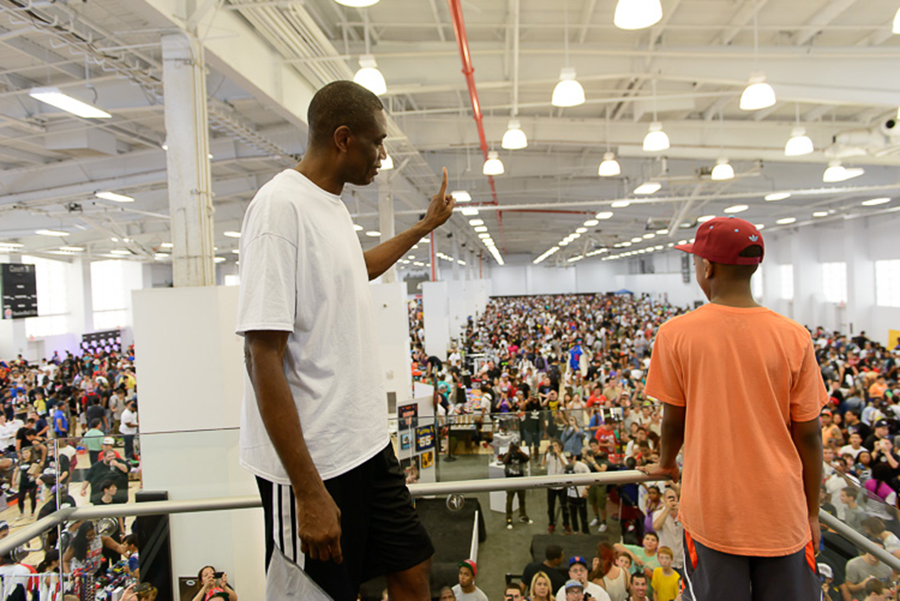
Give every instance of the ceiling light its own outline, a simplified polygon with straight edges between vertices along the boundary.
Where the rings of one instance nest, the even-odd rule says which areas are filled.
[[[374,231],[367,231],[366,230],[365,235],[371,237],[380,237],[381,233],[378,231],[372,230]]]
[[[619,29],[632,30],[641,29],[649,27],[660,21],[662,17],[662,9],[660,0],[619,0],[615,10],[614,23]]]
[[[84,247],[74,246],[62,246],[58,249],[62,251],[73,252],[82,252],[86,249]]]
[[[763,224],[755,224],[754,227],[756,227],[757,230],[761,230],[765,228],[765,225]]]
[[[357,224],[354,224],[353,227],[355,231],[361,231],[364,229],[361,225]]]
[[[173,243],[168,242],[164,242],[160,244],[161,249],[162,248],[165,248],[170,249],[174,247]]]
[[[717,163],[711,173],[711,179],[714,181],[721,181],[734,179],[735,176],[733,167],[729,163],[727,158],[721,158],[717,160]]]
[[[711,220],[715,218],[715,215],[707,215],[699,217],[698,216],[697,223],[704,223]]]
[[[375,94],[380,96],[386,93],[386,81],[381,73],[377,68],[377,64],[374,55],[370,54],[365,54],[360,57],[359,62],[360,68],[354,76],[353,81],[358,84],[368,89]]]
[[[656,234],[661,235],[665,235],[669,233],[669,230],[667,229],[661,229],[656,231]]]
[[[581,85],[576,79],[576,73],[574,68],[566,67],[561,70],[560,79],[553,91],[552,98],[552,105],[558,107],[571,107],[580,105],[585,102],[585,96],[584,91]]]
[[[597,220],[606,220],[612,218],[614,215],[614,213],[610,211],[603,211],[605,212],[600,212],[595,215],[597,216],[595,216]]]
[[[170,257],[170,255],[166,253],[155,253],[154,256],[155,259],[159,259],[161,260],[166,259]]]
[[[631,205],[629,200],[619,200],[617,201],[613,201],[610,206],[613,208],[625,208]]]
[[[127,256],[132,254],[131,251],[124,249],[116,249],[109,251],[109,255],[110,254],[122,256]]]
[[[661,184],[658,182],[645,182],[638,187],[634,190],[634,194],[641,195],[650,195],[655,193],[661,189]],[[615,206],[615,203],[612,204]]]
[[[786,192],[774,192],[765,196],[764,199],[769,202],[778,201],[786,199],[790,197],[792,193]]]
[[[461,214],[465,216],[474,216],[479,214],[479,213],[478,209],[474,208],[464,208],[462,209],[461,210]]]
[[[740,100],[740,109],[747,111],[755,111],[773,106],[776,102],[776,96],[773,88],[766,82],[764,74],[755,74],[750,78],[749,85],[745,88]]]
[[[566,246],[571,242],[567,239],[564,239],[557,244],[560,246]]]
[[[489,233],[480,233],[479,232],[478,237],[484,239],[489,238],[491,237]]]
[[[468,192],[464,190],[460,190],[456,191],[453,191],[449,194],[459,203],[471,202],[472,198]]]
[[[895,34],[900,34],[900,10],[899,8],[893,20],[892,31]]]
[[[39,87],[30,89],[29,96],[50,105],[75,115],[83,118],[104,119],[111,118],[111,114],[89,104],[83,102],[65,94],[55,87]]]
[[[580,227],[575,230],[575,232],[581,234],[585,233],[589,230],[585,227]]]
[[[634,236],[631,240],[632,243],[640,243],[642,240],[643,239],[639,236],[635,237]]]
[[[239,254],[240,252],[241,251],[237,248],[233,249],[231,251],[232,254]]]
[[[582,236],[580,235],[582,234],[575,232],[577,233],[570,234],[570,237],[569,235],[570,240],[574,240]]]
[[[589,227],[593,227],[598,225],[599,223],[600,222],[596,219],[591,219],[584,222],[584,226]]]
[[[334,0],[339,4],[350,7],[357,8],[368,7],[375,4],[380,0]]]
[[[477,226],[473,228],[475,232],[487,232],[488,230],[489,229],[485,226]]]
[[[488,176],[501,175],[505,172],[504,166],[496,151],[489,151],[488,157],[483,166],[483,174]]]
[[[643,239],[651,239],[655,237],[657,235],[654,233],[648,233],[643,235]]]
[[[602,177],[610,177],[619,175],[622,171],[618,162],[615,158],[615,154],[612,152],[607,152],[604,156],[603,161],[599,164],[598,175]]]
[[[804,128],[797,127],[792,130],[791,137],[787,142],[785,146],[785,156],[803,156],[814,152],[814,146],[812,140],[807,136]]]
[[[796,218],[792,217],[785,217],[787,218],[776,219],[776,224],[782,225],[786,225],[791,224],[797,221]]]
[[[393,161],[390,155],[386,155],[384,159],[381,161],[380,170],[384,171],[388,170],[392,170],[394,167]]]
[[[724,212],[728,214],[734,214],[743,212],[749,209],[749,205],[734,205],[725,209],[724,208]]]
[[[218,257],[214,257],[214,263],[222,263],[226,261],[226,258],[217,256]]]
[[[471,226],[479,226],[484,225],[484,221],[481,219],[472,219],[468,221]]]
[[[234,238],[240,238],[242,234],[238,231],[226,231],[222,233],[225,237]]]
[[[828,211],[817,211],[812,213],[813,218],[814,217],[826,217],[829,215]]]
[[[648,132],[643,141],[643,151],[648,152],[658,152],[666,150],[670,147],[670,142],[667,134],[663,131],[661,122],[655,121],[650,124]]]
[[[100,191],[95,193],[95,197],[102,199],[116,202],[127,203],[134,202],[135,199],[132,197],[111,192],[107,191]]]
[[[0,247],[7,248],[23,248],[25,244],[10,242],[0,242]]]
[[[823,174],[823,182],[828,183],[832,183],[841,182],[860,176],[864,174],[864,168],[844,168],[840,161],[831,161]]]
[[[888,198],[877,198],[864,201],[861,204],[864,206],[875,206],[888,203],[891,201],[891,198]]]
[[[69,235],[71,233],[59,230],[44,229],[40,229],[35,231],[36,234],[46,236],[53,236],[64,237]]]
[[[425,266],[423,262],[415,261],[417,262],[413,262],[413,265],[421,267]]]
[[[507,131],[504,133],[501,144],[502,148],[509,150],[513,150],[522,149],[527,147],[527,138],[525,134],[521,129],[519,121],[516,119],[510,119]]]
[[[621,247],[630,247],[632,244],[632,242],[628,241],[626,241],[621,243]]]

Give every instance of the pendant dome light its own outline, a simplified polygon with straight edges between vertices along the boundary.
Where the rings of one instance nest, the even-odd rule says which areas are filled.
[[[565,65],[562,69],[560,75],[560,79],[554,88],[551,101],[553,106],[564,108],[577,106],[585,103],[585,96],[583,88],[576,78],[576,70],[569,65],[567,3],[563,1],[564,11],[564,37]]]
[[[663,16],[661,3],[660,0],[619,0],[616,7],[614,18],[614,23],[618,28],[626,30],[634,30],[647,28],[659,22]]]
[[[657,108],[657,101],[656,80],[654,79],[652,83],[653,97],[653,120],[643,141],[643,152],[660,152],[666,150],[670,147],[670,141],[668,136],[663,130],[661,122],[658,121]]]
[[[812,140],[806,134],[806,130],[800,125],[799,104],[796,104],[796,125],[792,131],[790,139],[787,142],[785,148],[785,156],[801,156],[810,154],[814,152],[814,146]]]
[[[349,7],[354,8],[362,8],[371,6],[379,2],[379,0],[334,0],[339,4]]]
[[[509,122],[507,131],[504,133],[501,144],[502,148],[509,150],[513,150],[522,149],[527,147],[527,138],[524,132],[523,132],[517,119],[513,118]]]
[[[741,110],[750,111],[760,110],[775,105],[777,99],[774,89],[766,82],[764,73],[759,71],[751,75],[748,85],[742,94],[740,101],[740,106]],[[754,61],[758,68],[759,63],[758,50],[758,13],[760,9],[759,1],[755,0],[753,12],[754,56]]]
[[[513,11],[514,11],[513,74],[513,95],[511,120],[510,118],[507,130],[503,136],[501,144],[502,148],[509,150],[515,150],[527,148],[527,137],[521,127],[520,123],[517,118],[518,112],[518,83],[519,61],[519,0],[514,0]]]
[[[864,174],[864,168],[845,168],[840,161],[836,161],[831,161],[823,174],[823,182],[828,183],[833,183],[842,182],[860,176]]]
[[[354,76],[353,81],[358,84],[368,89],[378,96],[385,94],[387,90],[385,79],[378,69],[374,55],[370,53],[369,27],[367,11],[363,11],[364,19],[365,53],[360,57],[359,62],[360,68]]]
[[[621,167],[615,157],[615,153],[610,150],[610,124],[609,105],[607,105],[605,126],[606,132],[606,140],[607,150],[604,155],[603,159],[598,168],[598,175],[602,177],[611,177],[620,175],[621,171]]]
[[[734,179],[735,173],[727,158],[721,158],[717,160],[717,163],[711,173],[711,179],[715,181],[721,181]]]
[[[488,157],[483,166],[483,174],[489,176],[503,175],[505,171],[504,166],[498,155],[497,151],[491,151],[488,153]]]

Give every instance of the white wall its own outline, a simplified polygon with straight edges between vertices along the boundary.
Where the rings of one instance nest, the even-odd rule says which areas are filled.
[[[385,393],[395,393],[398,405],[412,398],[412,380],[410,366],[410,348],[406,285],[402,282],[387,284],[371,284],[371,290],[375,314],[380,365],[384,376]]]

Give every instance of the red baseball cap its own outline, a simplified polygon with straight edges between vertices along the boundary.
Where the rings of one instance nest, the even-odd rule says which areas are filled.
[[[745,220],[734,217],[717,217],[699,225],[693,243],[677,245],[673,248],[693,254],[715,263],[730,265],[753,265],[762,263],[765,249],[764,241],[758,229],[752,224]],[[751,246],[761,246],[763,253],[758,257],[743,257],[739,254]]]
[[[472,573],[473,578],[477,576],[477,569],[476,562],[471,559],[467,559],[459,562],[458,565],[459,569],[464,567],[469,569]]]

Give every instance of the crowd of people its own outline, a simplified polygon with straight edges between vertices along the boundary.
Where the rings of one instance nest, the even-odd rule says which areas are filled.
[[[523,475],[522,464],[531,464],[532,474],[590,473],[633,468],[658,461],[661,407],[643,392],[655,335],[660,324],[684,311],[663,301],[624,295],[561,295],[492,299],[478,320],[470,319],[444,359],[424,353],[421,304],[410,307],[414,375],[437,385],[436,412],[445,435],[452,433],[455,424],[474,422],[491,427],[475,429],[506,434],[512,432],[514,443],[499,458],[510,477]],[[821,507],[900,558],[900,520],[897,513],[900,472],[900,389],[898,378],[900,350],[885,348],[862,333],[852,336],[817,328],[810,330],[822,374],[831,399],[821,415],[825,465]],[[606,532],[609,527],[607,505],[619,508],[623,541],[601,545],[592,561],[572,557],[566,567],[560,557],[548,558],[553,568],[570,568],[561,576],[547,569],[535,584],[536,572],[525,572],[518,594],[509,587],[506,598],[576,600],[583,594],[616,600],[649,598],[667,601],[678,597],[684,564],[683,534],[678,516],[680,490],[677,485],[575,486],[546,489],[548,533]],[[825,598],[834,601],[875,600],[895,594],[896,581],[894,571],[826,529],[819,568]],[[482,599],[470,591],[475,574],[474,566],[461,568],[455,599]],[[525,494],[519,491],[520,522],[534,523],[525,511]],[[513,528],[512,502],[507,502],[507,528]],[[566,576],[581,583],[567,588]]]
[[[1,502],[17,507],[17,518],[11,519],[14,527],[24,526],[61,508],[83,504],[111,504],[128,502],[130,481],[140,482],[140,453],[138,439],[137,387],[133,347],[124,352],[109,351],[76,356],[69,352],[31,363],[22,357],[0,363],[0,470]],[[99,599],[111,591],[128,591],[122,598],[130,601],[155,599],[156,589],[139,581],[138,559],[141,542],[127,527],[124,518],[100,520],[78,520],[62,524],[61,534],[52,529],[42,537],[38,548],[35,541],[0,557],[0,599],[56,600],[69,597]],[[9,522],[1,521],[0,539],[10,534]]]

